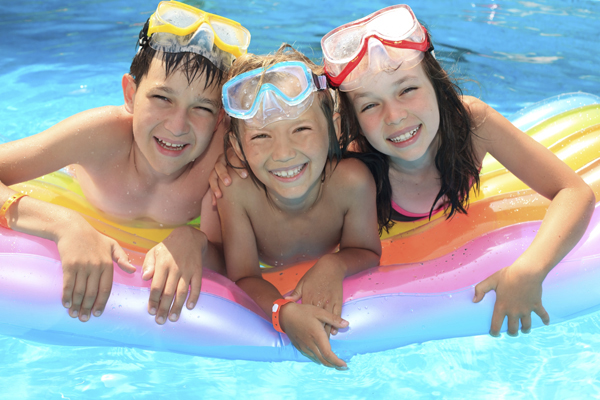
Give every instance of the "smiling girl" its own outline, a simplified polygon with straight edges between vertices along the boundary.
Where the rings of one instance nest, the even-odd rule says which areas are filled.
[[[357,160],[342,160],[338,137],[341,117],[334,110],[333,99],[318,68],[300,53],[283,46],[274,56],[246,56],[237,60],[230,72],[230,80],[223,88],[224,108],[231,117],[231,130],[227,141],[250,173],[252,180],[243,180],[233,173],[235,184],[225,188],[218,205],[222,226],[224,252],[229,277],[252,297],[272,319],[276,329],[287,334],[296,348],[314,361],[330,367],[343,368],[347,365],[332,352],[327,338],[329,331],[345,327],[349,324],[341,319],[342,281],[344,277],[379,264],[381,252],[376,215],[375,185],[367,167]],[[298,284],[296,297],[302,297],[302,305],[284,299],[274,286],[262,278],[259,262],[281,267],[308,260],[317,261]]]

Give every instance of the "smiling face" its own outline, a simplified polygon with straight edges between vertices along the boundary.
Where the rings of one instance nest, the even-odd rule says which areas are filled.
[[[180,173],[207,149],[218,124],[223,116],[220,99],[220,85],[215,85],[205,88],[205,77],[201,75],[189,84],[184,73],[178,70],[166,77],[165,70],[162,62],[154,59],[148,72],[137,86],[130,75],[124,75],[123,86],[127,111],[133,114],[133,132],[137,147],[156,175],[171,175]]]
[[[437,100],[433,86],[423,70],[422,63],[411,69],[377,73],[363,88],[347,93],[352,103],[363,134],[372,146],[380,152],[389,156],[391,161],[399,164],[424,160],[432,160],[437,150],[433,144],[440,125],[440,117]]]
[[[268,192],[283,201],[301,202],[309,197],[312,192],[318,189],[320,180],[328,157],[329,145],[329,126],[317,96],[309,109],[296,119],[288,119],[274,122],[260,129],[253,128],[240,121],[239,128],[239,141],[232,140],[233,146],[239,158],[243,160],[244,156],[248,165],[258,180],[264,184]],[[334,128],[339,130],[339,115],[335,114],[334,119]]]

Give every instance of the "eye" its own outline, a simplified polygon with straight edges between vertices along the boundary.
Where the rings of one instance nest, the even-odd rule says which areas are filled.
[[[373,103],[369,103],[361,107],[361,112],[364,112],[369,110],[375,107],[377,105]]]
[[[169,99],[167,97],[159,95],[154,95],[151,97],[162,101],[167,101],[168,103]]]
[[[259,139],[263,139],[268,138],[268,135],[263,133],[259,134],[256,134],[251,137],[251,140]]]
[[[406,94],[411,92],[418,89],[416,88],[418,87],[410,87],[406,88],[402,90],[401,89],[400,95]]]
[[[209,113],[214,114],[215,112],[214,110],[208,107],[202,106],[193,107],[196,109],[196,110],[209,112]]]
[[[304,130],[310,130],[311,128],[307,126],[302,126],[297,128],[294,130],[294,134],[296,132],[306,131]]]

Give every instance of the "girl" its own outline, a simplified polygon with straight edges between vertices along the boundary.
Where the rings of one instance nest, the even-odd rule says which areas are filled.
[[[342,115],[342,131],[355,132],[357,149],[377,160],[380,172],[376,178],[382,188],[378,196],[378,209],[389,219],[404,221],[430,217],[434,213],[445,212],[448,219],[457,212],[466,213],[471,187],[479,188],[479,172],[484,156],[489,153],[529,186],[552,201],[536,238],[515,263],[499,271],[476,286],[473,302],[480,302],[488,291],[495,290],[497,297],[489,333],[498,336],[504,319],[508,316],[508,335],[518,335],[520,319],[522,333],[530,332],[532,310],[547,324],[550,318],[541,303],[542,283],[548,273],[575,245],[583,234],[591,217],[595,200],[593,193],[583,180],[548,150],[520,131],[493,109],[478,99],[462,95],[435,58],[429,34],[417,20],[408,5],[398,5],[385,8],[364,18],[342,26],[325,35],[322,41],[326,72],[333,86],[339,86]]]
[[[375,185],[367,167],[357,160],[342,160],[338,137],[341,116],[333,112],[334,104],[324,76],[319,76],[319,69],[303,55],[285,45],[273,56],[245,56],[237,60],[230,71],[230,80],[223,88],[224,108],[231,117],[231,130],[226,139],[225,147],[231,145],[253,179],[243,180],[233,174],[235,184],[225,188],[217,204],[222,226],[223,244],[228,276],[252,297],[272,319],[275,329],[286,333],[296,348],[315,362],[331,367],[346,368],[346,364],[332,352],[327,338],[328,330],[346,327],[348,323],[341,319],[342,281],[344,277],[379,264],[381,252],[376,220]],[[259,261],[276,267],[313,259],[317,261],[297,285],[295,300],[302,296],[302,304],[283,299],[275,287],[262,278]]]

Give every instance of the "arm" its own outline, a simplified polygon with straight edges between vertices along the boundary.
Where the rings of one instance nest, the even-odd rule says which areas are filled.
[[[221,154],[218,158],[213,171],[210,173],[209,180],[210,187],[214,194],[213,204],[216,205],[216,200],[222,197],[221,189],[219,186],[221,182],[224,186],[228,186],[232,183],[230,174],[229,173],[230,170],[227,165],[227,159],[235,168],[234,169],[239,176],[244,179],[248,177],[248,174],[241,161],[230,146],[227,150],[227,155]]]
[[[531,311],[536,312],[545,324],[549,324],[549,317],[541,302],[542,282],[555,265],[577,244],[586,229],[592,214],[595,200],[593,192],[581,178],[550,151],[519,130],[493,109],[480,101],[471,98],[470,105],[476,125],[477,145],[481,149],[482,159],[487,151],[516,176],[538,193],[551,200],[548,210],[537,235],[532,243],[513,264],[499,271],[476,286],[474,301],[479,302],[489,290],[496,290],[497,296],[490,332],[494,337],[498,335],[505,316],[508,316],[508,335],[518,335],[520,318],[523,333],[527,333],[531,326]]]
[[[132,272],[136,269],[129,263],[127,255],[115,241],[97,232],[77,213],[65,208],[31,198],[26,196],[10,208],[6,216],[11,229],[52,240],[57,244],[63,267],[63,289],[62,304],[69,309],[69,314],[85,322],[92,314],[98,316],[102,314],[112,286],[113,260],[126,272]],[[121,133],[131,129],[131,123],[122,107],[107,107],[80,113],[67,119],[39,134],[0,146],[0,204],[15,192],[6,186],[32,179],[72,164],[104,165],[109,153],[117,148],[125,148],[128,136]]]
[[[237,182],[230,187],[224,189],[224,196],[218,200],[218,208],[221,221],[224,254],[229,278],[248,294],[263,310],[270,320],[274,301],[282,297],[274,286],[262,278],[255,238],[250,220],[245,211],[244,204],[248,197],[246,190],[256,190],[251,182]],[[342,319],[314,306],[289,303],[282,307],[280,314],[280,324],[296,348],[303,354],[315,362],[331,367],[346,368],[346,364],[333,353],[323,326],[327,324],[339,328],[347,326],[347,322]]]
[[[342,302],[342,281],[346,277],[378,265],[382,250],[378,233],[375,196],[376,190],[372,175],[363,163],[355,159],[348,159],[335,170],[337,180],[343,182],[343,188],[332,188],[336,194],[336,198],[347,203],[342,205],[346,210],[340,243],[340,250],[336,253],[324,255],[305,275],[288,298],[295,301],[302,298],[303,304],[310,304],[323,308],[337,316],[341,316]],[[338,333],[333,328],[332,333]]]
[[[163,241],[149,251],[144,261],[144,267],[143,280],[152,279],[151,290],[149,298],[148,311],[151,315],[156,315],[155,320],[158,324],[165,324],[168,315],[169,320],[173,322],[177,321],[187,297],[186,307],[191,310],[197,302],[201,291],[202,277],[202,268],[205,266],[224,275],[225,271],[222,250],[219,219],[216,208],[212,204],[212,194],[210,189],[205,195],[202,201],[201,222],[201,231],[189,226],[178,227]]]

